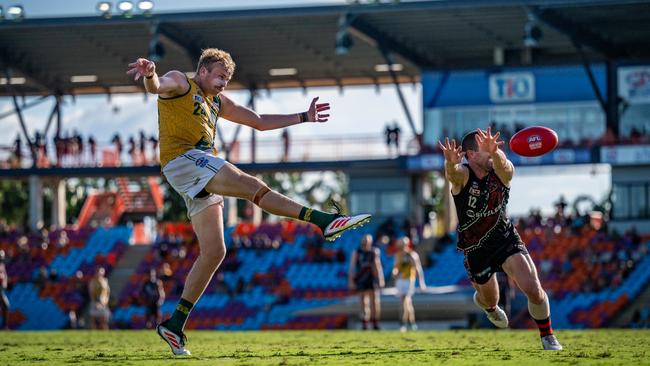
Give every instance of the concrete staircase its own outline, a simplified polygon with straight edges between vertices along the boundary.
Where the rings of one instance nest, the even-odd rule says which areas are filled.
[[[610,325],[612,327],[627,327],[630,323],[633,315],[636,310],[642,310],[645,308],[650,307],[650,282],[648,282],[637,298],[613,319]]]
[[[116,299],[128,282],[129,277],[137,268],[144,258],[146,254],[150,250],[151,246],[147,245],[133,245],[130,246],[112,271],[108,279],[112,297]]]

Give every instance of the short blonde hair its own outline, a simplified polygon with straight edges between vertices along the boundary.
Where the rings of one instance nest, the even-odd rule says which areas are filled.
[[[231,75],[234,74],[235,68],[235,63],[232,59],[231,55],[227,52],[223,50],[215,48],[209,48],[202,51],[197,67],[197,73],[203,65],[208,71],[212,71],[212,65],[218,62],[222,64],[227,70]]]

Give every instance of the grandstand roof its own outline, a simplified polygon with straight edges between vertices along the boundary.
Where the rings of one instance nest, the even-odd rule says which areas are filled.
[[[611,0],[582,1],[550,0],[541,1],[487,0],[437,0],[379,4],[300,7],[156,14],[149,17],[136,15],[129,19],[116,16],[107,20],[98,15],[89,17],[25,19],[19,22],[5,20],[0,23],[0,61],[12,70],[12,77],[25,77],[25,83],[11,86],[19,94],[40,95],[56,93],[71,94],[139,92],[142,88],[125,75],[126,63],[147,55],[153,27],[157,24],[160,41],[167,52],[157,66],[161,72],[171,69],[193,71],[201,48],[218,47],[231,52],[239,67],[230,88],[271,88],[391,83],[388,73],[375,70],[375,65],[387,63],[376,45],[380,44],[394,55],[394,61],[404,66],[398,73],[401,82],[416,82],[422,69],[486,68],[494,66],[494,47],[505,49],[505,66],[523,65],[521,55],[525,25],[533,13],[544,33],[533,55],[532,64],[580,64],[583,60],[570,39],[584,46],[589,62],[610,59],[636,61],[650,59],[650,51],[646,42],[650,37],[650,12],[647,1]],[[349,13],[348,24],[354,42],[348,54],[336,55],[335,40],[340,17]],[[275,68],[297,68],[297,75],[271,76],[268,71]],[[98,75],[97,81],[72,83],[70,78],[76,75]],[[7,85],[0,85],[0,95],[11,95],[13,89]]]

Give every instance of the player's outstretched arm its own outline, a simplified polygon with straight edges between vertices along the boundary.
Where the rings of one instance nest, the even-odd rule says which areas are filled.
[[[154,94],[158,94],[164,97],[172,97],[188,92],[189,84],[185,75],[178,71],[170,71],[160,78],[156,72],[156,66],[154,62],[143,58],[139,58],[134,62],[129,64],[127,74],[133,76],[136,81],[143,76],[144,85],[147,92]]]
[[[357,254],[356,250],[354,251],[353,251],[350,259],[348,275],[348,286],[350,290],[355,290],[355,284],[354,280],[356,263],[357,259]]]
[[[268,130],[278,129],[305,122],[327,122],[330,115],[321,113],[330,109],[329,103],[317,103],[318,97],[313,99],[308,110],[302,113],[286,114],[258,114],[254,111],[238,104],[223,94],[221,94],[222,106],[221,116],[226,119],[236,123],[246,125],[261,131]]]
[[[418,276],[419,281],[419,285],[421,289],[426,289],[426,284],[422,266],[418,253],[413,251],[411,254]]]
[[[469,173],[466,167],[461,164],[462,158],[465,154],[462,150],[462,146],[457,146],[453,138],[450,143],[449,138],[445,138],[445,143],[438,141],[440,147],[445,157],[445,178],[452,184],[452,193],[458,193],[466,183],[469,177]]]
[[[496,174],[506,186],[510,186],[510,182],[514,174],[514,165],[507,158],[504,152],[499,147],[504,144],[504,141],[499,141],[500,132],[496,132],[493,136],[491,133],[491,129],[489,126],[485,132],[478,128],[477,133],[475,136],[477,143],[482,150],[489,152],[493,162],[493,167]]]
[[[382,264],[381,265],[380,253],[379,249],[375,248],[375,257],[374,264],[377,275],[378,280],[378,284],[380,288],[384,288],[385,286],[385,281]]]

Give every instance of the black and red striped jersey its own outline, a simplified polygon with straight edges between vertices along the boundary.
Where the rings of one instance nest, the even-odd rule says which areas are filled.
[[[514,229],[506,214],[506,208],[508,201],[510,189],[497,176],[492,168],[487,175],[480,180],[468,164],[463,164],[468,168],[469,178],[466,184],[458,194],[453,196],[459,222],[458,227],[458,248],[465,250],[475,246],[479,246],[488,238],[498,234],[509,236],[509,232]]]

